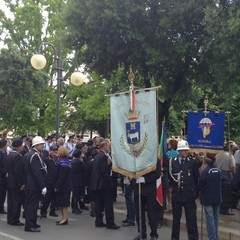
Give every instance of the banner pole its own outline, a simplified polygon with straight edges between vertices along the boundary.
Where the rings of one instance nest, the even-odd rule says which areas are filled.
[[[203,205],[201,205],[201,240],[203,240]]]
[[[140,239],[142,239],[142,216],[141,201],[141,184],[139,181],[138,185],[139,191],[139,200],[138,198],[139,204],[139,227],[140,235]]]

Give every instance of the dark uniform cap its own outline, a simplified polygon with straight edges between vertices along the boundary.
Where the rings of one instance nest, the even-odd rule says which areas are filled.
[[[15,139],[12,143],[12,147],[19,147],[23,145],[23,141],[20,139]]]
[[[7,140],[0,140],[0,148],[2,148],[7,144]]]

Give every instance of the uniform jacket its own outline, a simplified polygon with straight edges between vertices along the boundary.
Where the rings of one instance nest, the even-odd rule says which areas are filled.
[[[49,155],[48,157],[44,159],[44,161],[47,167],[47,174],[46,183],[47,187],[54,187],[56,182],[57,176],[57,158],[56,160],[51,156]]]
[[[240,200],[240,166],[237,166],[235,175],[234,176],[232,182],[232,189],[234,193],[235,193],[238,200]]]
[[[85,164],[82,160],[78,158],[74,158],[73,160],[72,158],[72,185],[75,187],[84,187],[86,182],[87,182],[86,175],[86,168]]]
[[[157,189],[156,182],[159,177],[160,177],[161,173],[161,168],[160,163],[161,162],[157,161],[156,170],[155,170],[144,175],[141,177],[144,177],[145,181],[145,183],[141,183],[141,195],[144,196],[156,195],[156,187]],[[139,192],[139,185],[137,184],[136,183],[135,192],[138,196]]]
[[[46,174],[47,174],[46,170],[46,166],[42,159],[41,160],[40,153],[34,148],[30,151],[32,152],[27,153],[25,157],[26,171],[27,175],[26,186],[27,190],[36,191],[41,191],[42,189],[46,187]]]
[[[172,199],[176,201],[184,201],[184,202],[196,199],[198,195],[197,192],[197,185],[199,176],[199,172],[197,162],[196,160],[190,157],[186,157],[186,158],[184,163],[182,167],[179,161],[179,156],[171,159],[170,158],[169,165],[170,184],[173,186],[172,193]]]
[[[63,158],[65,159],[61,159],[58,163],[57,175],[57,179],[55,187],[60,193],[63,192],[67,192],[71,191],[72,187],[71,180],[71,167],[69,159],[65,158],[67,159]]]
[[[14,150],[7,156],[7,169],[8,173],[7,182],[7,187],[11,189],[20,189],[22,185],[26,184],[25,183],[25,179],[24,174],[25,173],[24,169],[23,156],[18,152]]]
[[[103,190],[109,187],[113,187],[113,185],[111,177],[111,164],[109,164],[108,157],[104,152],[100,150],[98,154],[94,157],[93,166],[92,176],[91,185],[91,190],[95,191],[99,190]]]
[[[200,198],[203,205],[213,205],[217,204],[220,205],[222,201],[221,182],[221,171],[213,166],[207,166],[201,173],[199,179],[198,185],[198,189],[200,194]]]
[[[1,183],[4,184],[6,183],[6,175],[7,171],[6,166],[6,162],[7,154],[1,150],[0,151],[0,185]]]

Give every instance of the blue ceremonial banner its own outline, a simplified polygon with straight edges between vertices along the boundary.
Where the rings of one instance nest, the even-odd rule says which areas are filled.
[[[135,107],[134,111],[130,111],[130,96],[128,93],[115,95],[110,96],[111,120],[111,135],[112,147],[111,151],[113,163],[113,170],[126,176],[130,176],[136,178],[148,172],[152,171],[156,168],[158,144],[157,136],[156,101],[156,90],[143,90],[137,90],[135,94]]]
[[[191,151],[205,152],[209,152],[216,153],[223,150],[224,142],[224,134],[225,112],[209,112],[206,114],[203,112],[189,112],[188,115],[188,141]]]

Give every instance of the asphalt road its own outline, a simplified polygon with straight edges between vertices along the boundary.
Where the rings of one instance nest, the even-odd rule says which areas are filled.
[[[56,226],[56,222],[60,218],[49,217],[49,216],[45,219],[39,219],[38,217],[38,222],[41,226],[41,233],[35,233],[25,232],[23,226],[11,226],[6,223],[6,215],[0,214],[0,240],[128,240],[132,240],[137,234],[137,227],[123,227],[118,230],[111,230],[104,228],[96,228],[94,224],[95,218],[89,216],[89,211],[85,210],[82,215],[78,215],[72,214],[69,209],[69,224],[64,226]],[[163,227],[158,230],[159,238],[161,240],[170,240],[171,229],[168,227]],[[121,225],[121,221],[125,219],[125,213],[120,209],[116,209],[117,205],[116,203],[115,210],[115,220],[116,224]],[[186,240],[187,238],[186,233],[182,231],[181,236],[181,240]],[[20,220],[24,223],[24,218]]]

